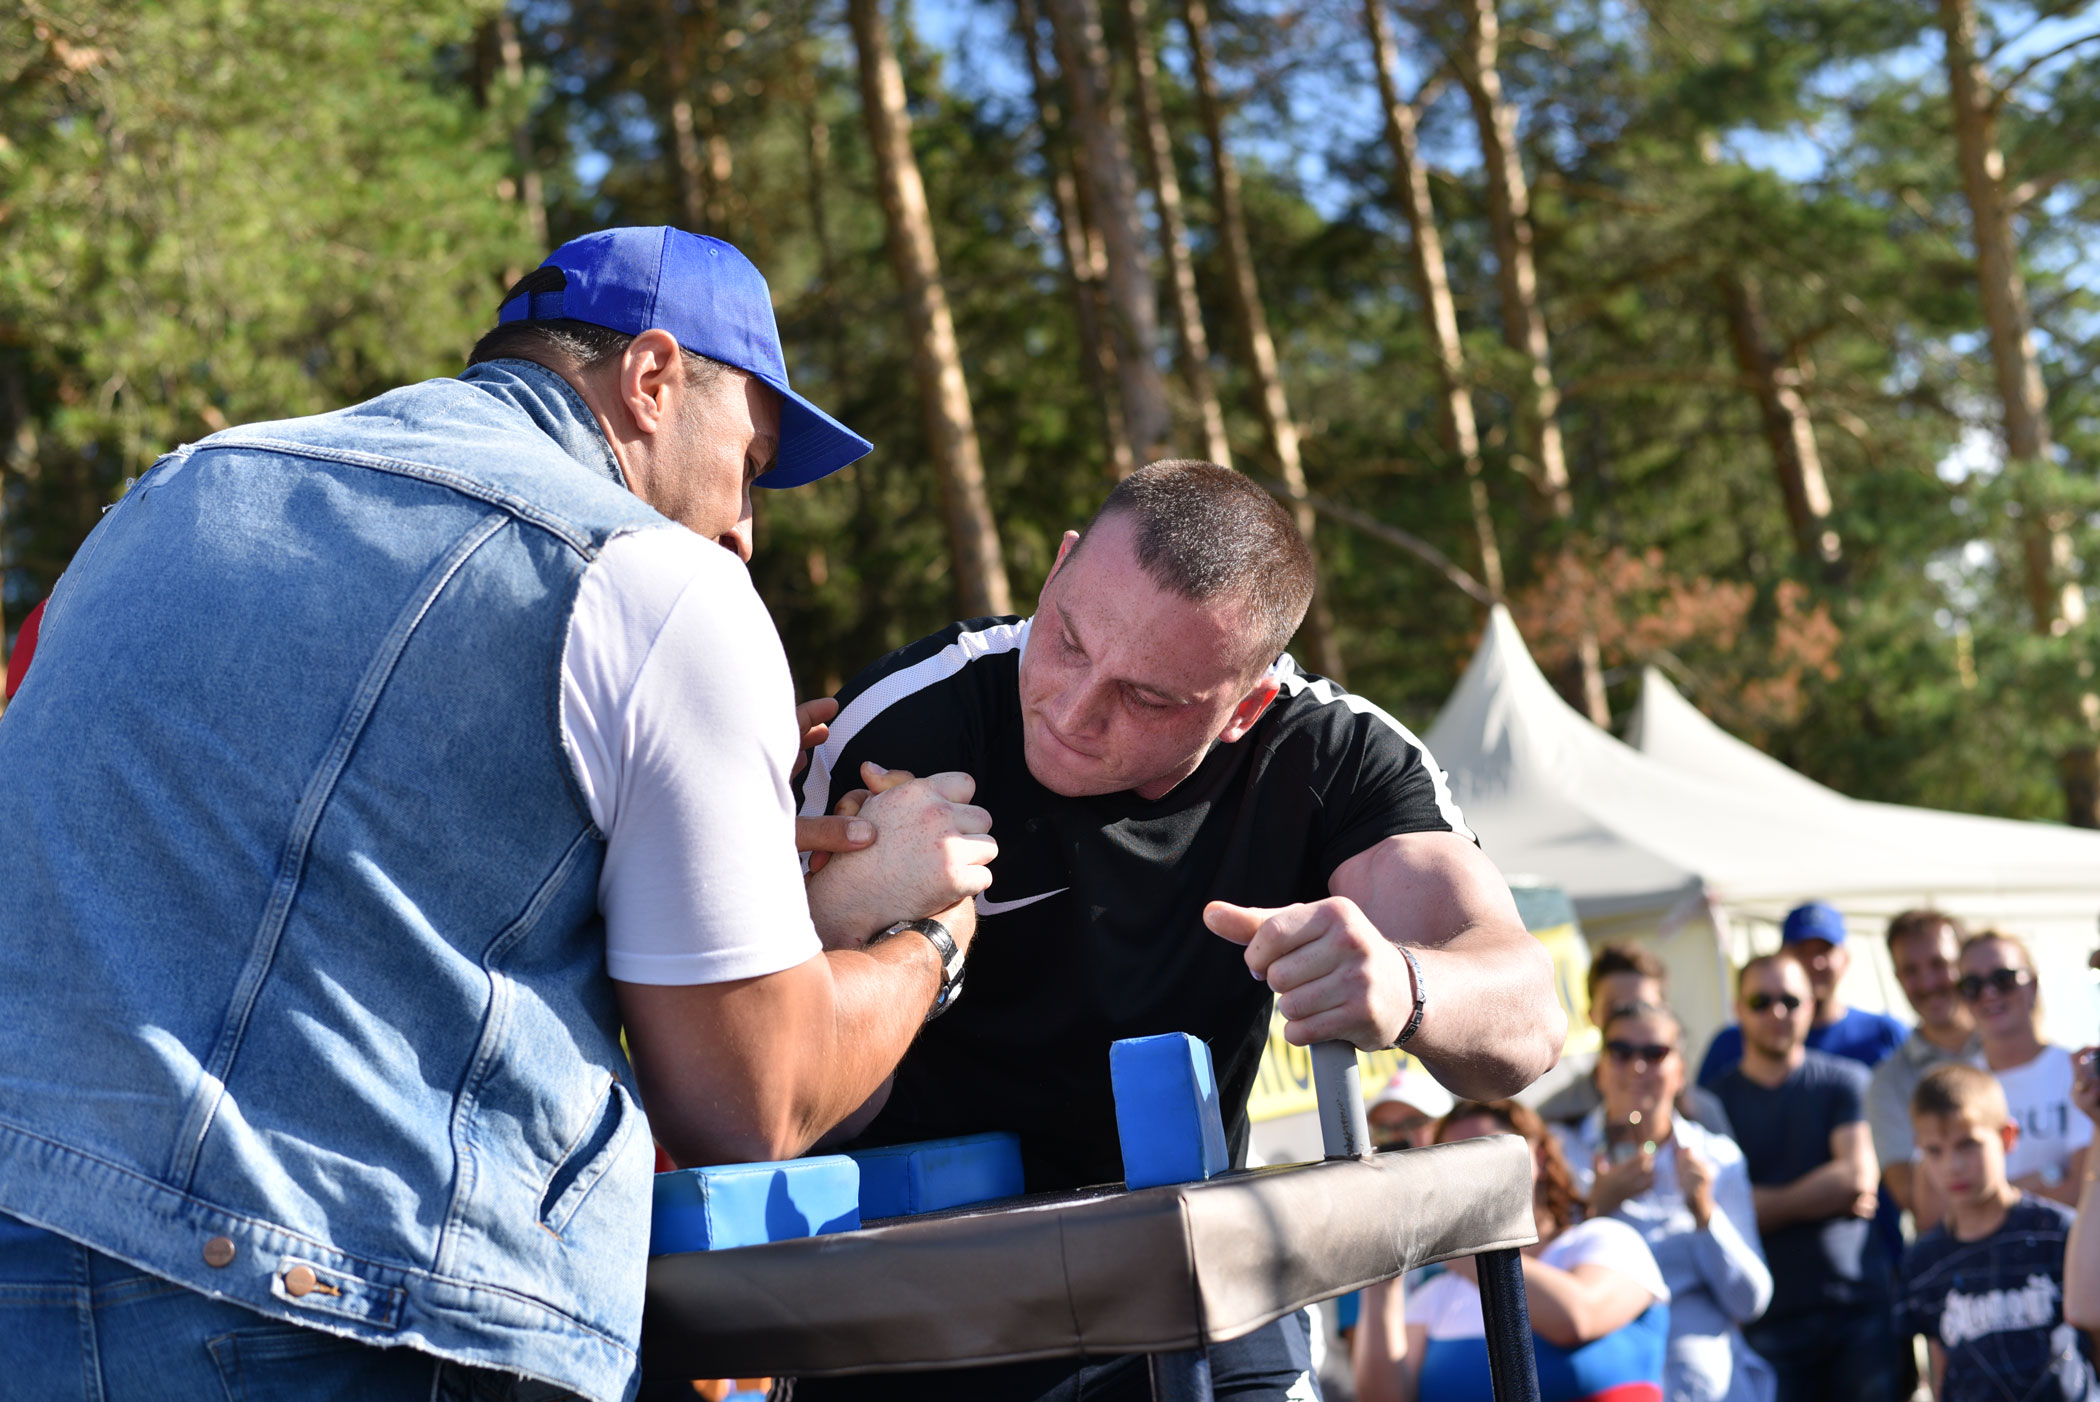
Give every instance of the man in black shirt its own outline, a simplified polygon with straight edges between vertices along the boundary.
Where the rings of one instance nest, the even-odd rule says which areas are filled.
[[[1866,1069],[1855,1061],[1808,1049],[1805,1040],[1815,1012],[1809,981],[1797,961],[1781,954],[1752,959],[1739,974],[1737,1010],[1744,1037],[1742,1060],[1712,1081],[1743,1150],[1775,1293],[1765,1315],[1744,1330],[1746,1339],[1776,1370],[1778,1402],[1882,1402],[1895,1396],[1898,1347],[1890,1326],[1890,1261],[1874,1222],[1878,1175],[1865,1115]]]
[[[840,692],[840,711],[803,781],[803,814],[829,813],[871,763],[922,774],[956,769],[973,775],[999,847],[960,997],[920,1038],[891,1084],[852,1124],[867,1145],[1004,1129],[1019,1132],[1031,1191],[1070,1188],[1122,1178],[1107,1051],[1120,1038],[1183,1030],[1211,1044],[1235,1164],[1245,1161],[1248,1100],[1276,996],[1295,1044],[1343,1038],[1365,1049],[1403,1043],[1459,1095],[1491,1098],[1516,1092],[1552,1065],[1566,1032],[1545,951],[1526,933],[1502,878],[1481,853],[1427,750],[1390,716],[1280,655],[1310,601],[1314,565],[1287,512],[1243,476],[1209,464],[1168,462],[1144,468],[1120,485],[1083,535],[1068,532],[1033,619],[979,619],[955,625],[876,662]],[[1142,1397],[1143,1367],[1074,1381],[1074,1364],[915,1377],[895,1395],[960,1397],[1113,1396],[1125,1377]],[[803,1382],[807,1397],[892,1395],[889,1382]],[[1300,1385],[1277,1350],[1278,1387],[1234,1395],[1282,1397]]]

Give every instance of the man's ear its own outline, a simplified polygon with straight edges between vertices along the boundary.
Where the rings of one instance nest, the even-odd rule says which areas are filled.
[[[1254,726],[1281,690],[1281,683],[1272,675],[1265,673],[1234,709],[1218,738],[1221,743],[1232,743],[1245,736]]]
[[[2012,1152],[2020,1134],[2019,1126],[2016,1121],[2010,1119],[2001,1127],[2000,1133],[2005,1151],[2008,1155]]]
[[[1060,545],[1052,566],[1045,579],[1039,598],[1046,593],[1049,586],[1080,539],[1080,531],[1068,530],[1063,533]]]
[[[619,369],[618,401],[639,434],[654,435],[676,420],[685,386],[682,353],[677,340],[666,330],[652,328],[637,335],[623,354]]]

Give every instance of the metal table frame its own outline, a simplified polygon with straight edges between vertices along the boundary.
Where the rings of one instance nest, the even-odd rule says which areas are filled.
[[[1519,1249],[1506,1248],[1481,1252],[1476,1259],[1494,1402],[1541,1402]],[[1354,1048],[1343,1041],[1314,1045],[1312,1057],[1325,1156],[1331,1158],[1361,1157],[1373,1152]],[[1148,1369],[1154,1402],[1214,1402],[1208,1352],[1198,1350],[1148,1355]]]

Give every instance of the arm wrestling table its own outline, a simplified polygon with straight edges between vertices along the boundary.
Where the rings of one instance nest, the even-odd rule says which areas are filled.
[[[1153,1391],[1159,1402],[1211,1402],[1206,1346],[1231,1340],[1308,1305],[1455,1256],[1476,1255],[1496,1402],[1539,1402],[1518,1248],[1535,1240],[1531,1157],[1522,1139],[1510,1135],[1369,1155],[1351,1051],[1345,1083],[1327,1046],[1316,1059],[1328,1156],[1324,1162],[1227,1173],[1206,1181],[1128,1191],[1114,1187],[1018,1198],[872,1224],[860,1230],[735,1249],[660,1256],[650,1261],[641,1353],[647,1378],[806,1376],[929,1370],[1069,1356],[1151,1355]]]

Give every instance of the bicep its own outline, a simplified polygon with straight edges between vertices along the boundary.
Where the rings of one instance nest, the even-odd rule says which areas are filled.
[[[1388,836],[1339,864],[1329,882],[1330,893],[1353,901],[1385,936],[1401,943],[1436,946],[1483,931],[1503,939],[1525,934],[1506,880],[1471,839],[1448,832],[1422,832]]]

